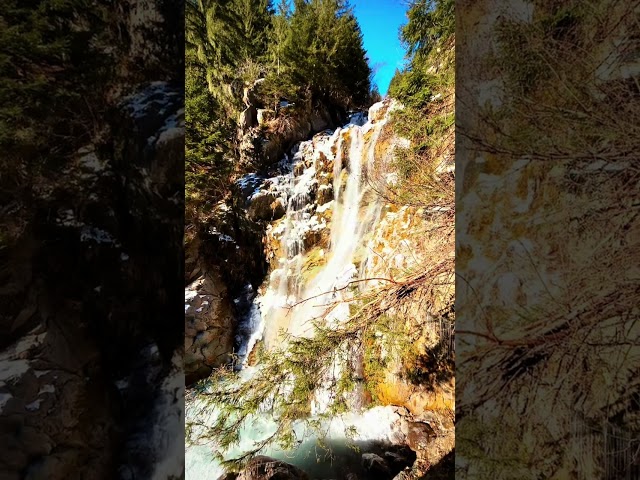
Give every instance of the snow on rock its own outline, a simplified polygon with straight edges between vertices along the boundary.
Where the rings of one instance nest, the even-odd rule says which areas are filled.
[[[266,179],[256,173],[250,173],[239,178],[235,183],[239,187],[244,198],[248,199],[258,191]]]
[[[99,228],[90,226],[84,226],[80,233],[80,241],[83,242],[92,241],[98,244],[112,244],[116,246],[120,246],[119,242],[116,241],[109,232]]]
[[[36,400],[26,405],[25,404],[25,409],[29,411],[35,411],[39,409],[42,402],[42,399],[36,399]]]
[[[18,359],[2,359],[0,362],[0,382],[7,383],[15,380],[19,378],[28,371],[30,367],[30,363],[26,360]]]

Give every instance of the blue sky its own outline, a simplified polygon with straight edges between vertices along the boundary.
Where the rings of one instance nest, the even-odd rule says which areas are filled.
[[[406,13],[408,1],[402,0],[351,0],[351,4],[354,8],[354,12],[361,27],[364,39],[364,46],[369,57],[371,67],[377,70],[374,80],[383,96],[385,95],[396,68],[403,65],[405,51],[399,39],[399,27],[407,22]]]

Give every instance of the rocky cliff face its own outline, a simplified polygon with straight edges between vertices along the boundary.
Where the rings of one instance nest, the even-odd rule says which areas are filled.
[[[179,319],[183,260],[181,253],[184,176],[184,117],[182,87],[167,80],[174,65],[167,57],[183,58],[166,45],[183,30],[179,15],[168,18],[161,2],[129,2],[108,8],[116,46],[100,44],[101,50],[112,55],[114,76],[95,88],[104,95],[99,105],[89,105],[94,116],[89,120],[79,111],[77,120],[93,125],[93,138],[67,139],[78,150],[68,158],[59,158],[54,151],[43,168],[29,172],[23,198],[16,199],[14,221],[2,219],[2,225],[12,225],[10,234],[3,237],[1,303],[0,406],[1,468],[6,478],[151,478],[178,478],[182,472],[183,441],[175,436],[181,432],[182,345],[183,327]],[[126,11],[118,26],[115,16]],[[142,61],[148,55],[155,57],[153,62]]]
[[[173,369],[172,358],[182,332],[170,309],[181,278],[166,272],[180,270],[180,224],[174,220],[182,216],[181,185],[181,155],[184,136],[180,94],[167,83],[156,83],[125,98],[115,113],[113,144],[86,145],[62,171],[40,187],[36,219],[18,249],[22,263],[14,263],[4,291],[15,307],[5,311],[2,326],[8,340],[3,353],[3,384],[2,421],[10,428],[3,430],[7,444],[4,461],[9,472],[27,472],[35,478],[64,478],[90,471],[113,478],[108,472],[120,463],[145,463],[148,470],[161,452],[146,452],[151,458],[121,458],[117,446],[137,430],[132,420],[151,411],[158,386],[149,374],[159,382]],[[154,348],[158,359],[143,358]],[[148,380],[132,383],[140,375]],[[173,250],[174,257],[161,255]]]
[[[262,240],[264,227],[258,218],[247,214],[240,190],[233,197],[219,203],[206,221],[200,225],[197,233],[185,244],[185,370],[187,385],[208,376],[213,368],[231,364],[232,355],[238,349],[237,331],[247,295],[262,282],[267,268]]]
[[[332,112],[327,106],[306,104],[302,105],[291,104],[284,99],[275,105],[265,105],[261,88],[265,79],[259,79],[244,89],[243,100],[246,107],[240,115],[238,122],[238,136],[240,140],[240,163],[251,168],[261,170],[267,169],[275,164],[298,142],[306,140],[313,134],[328,128],[334,128],[346,121],[344,114],[336,111]]]
[[[227,289],[218,272],[211,269],[188,286],[185,291],[185,355],[184,359],[186,380],[188,386],[196,380],[209,376],[213,368],[231,364],[231,355],[234,349],[234,335],[237,324],[235,319],[236,313],[232,306]]]

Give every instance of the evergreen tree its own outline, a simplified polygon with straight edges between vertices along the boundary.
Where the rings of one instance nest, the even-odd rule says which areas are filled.
[[[285,46],[289,38],[290,31],[289,26],[289,20],[291,13],[287,0],[280,0],[275,15],[273,16],[272,23],[273,27],[268,45],[271,63],[274,68],[275,66],[275,74],[279,76],[281,73],[281,60]]]
[[[400,29],[400,37],[407,49],[408,67],[402,72],[396,71],[389,88],[390,95],[408,104],[419,106],[426,105],[433,94],[434,84],[438,84],[444,81],[451,83],[453,79],[453,57],[451,48],[455,32],[454,0],[413,0],[407,13],[409,22]],[[441,75],[442,70],[450,72],[450,76]]]
[[[205,67],[188,59],[186,71],[185,96],[185,175],[186,219],[187,223],[196,222],[199,216],[204,215],[216,203],[226,195],[232,166],[230,159],[232,154],[233,138],[235,131],[233,122],[223,114],[223,108],[207,88]]]
[[[238,29],[241,35],[240,42],[240,60],[243,61],[261,59],[265,56],[273,12],[272,3],[270,0],[233,0],[231,7],[235,12],[239,21]]]
[[[312,101],[313,103],[322,102],[345,108],[364,105],[368,99],[370,84],[369,76],[371,72],[363,45],[362,34],[351,8],[342,0],[295,0],[293,10],[289,16],[285,5],[281,5],[272,43],[276,45],[273,57],[277,62],[280,73],[272,75],[272,82],[278,87],[290,92],[294,90],[297,97]],[[287,72],[287,78],[282,78],[282,72]]]

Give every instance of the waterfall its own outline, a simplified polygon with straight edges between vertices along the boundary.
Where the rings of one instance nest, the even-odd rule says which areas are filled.
[[[354,260],[356,249],[362,245],[364,236],[371,231],[380,212],[381,201],[376,197],[367,204],[365,199],[370,190],[364,179],[364,169],[373,160],[375,143],[382,124],[375,125],[372,140],[365,144],[363,132],[370,128],[370,123],[363,126],[351,124],[319,140],[314,147],[311,142],[304,142],[293,161],[310,163],[299,178],[292,179],[293,193],[287,209],[285,230],[281,240],[287,253],[287,258],[278,261],[286,267],[273,270],[265,297],[270,298],[271,304],[265,314],[265,337],[274,341],[280,328],[295,336],[311,335],[313,331],[312,321],[325,314],[328,305],[335,306],[326,317],[327,322],[343,321],[349,314],[349,304],[342,301],[348,298],[345,289],[350,282],[358,276],[359,270]],[[309,196],[302,189],[308,188],[317,172],[317,163],[321,153],[333,161],[333,185],[334,199],[331,203],[330,246],[325,255],[327,259],[326,264],[317,276],[307,285],[301,284],[301,268],[305,252],[303,237],[310,227],[323,226],[309,210],[313,205]],[[278,321],[278,315],[286,315],[286,321]]]
[[[326,327],[338,324],[350,317],[350,301],[359,290],[357,286],[350,287],[350,282],[363,278],[366,259],[367,236],[373,232],[380,217],[382,202],[367,183],[366,176],[375,161],[375,148],[385,119],[369,122],[362,115],[353,117],[351,123],[330,133],[326,132],[300,144],[281,162],[280,174],[266,180],[259,188],[277,194],[286,204],[286,214],[268,227],[267,233],[278,256],[271,259],[271,273],[241,320],[246,330],[240,344],[240,377],[250,378],[255,367],[249,366],[250,353],[261,340],[265,349],[283,346],[281,331],[293,336],[313,336],[314,322],[321,321]],[[340,419],[343,425],[354,425],[361,429],[360,438],[388,440],[399,416],[393,407],[378,407],[364,412],[352,412]],[[187,478],[216,478],[223,470],[207,457],[205,446],[187,448]],[[249,450],[255,441],[273,431],[276,419],[262,416],[241,432],[241,445],[226,453],[227,459]],[[324,412],[331,401],[329,385],[337,378],[341,369],[354,367],[336,363],[331,374],[312,400],[312,415]],[[211,424],[217,412],[206,410],[197,399],[188,401],[187,417],[196,418],[203,424]],[[305,278],[303,270],[311,252],[319,259],[318,271],[310,278]],[[333,190],[333,200],[321,203],[317,200],[321,191]],[[336,438],[341,437],[332,424],[327,429]],[[277,456],[286,454],[271,449],[267,454]]]

